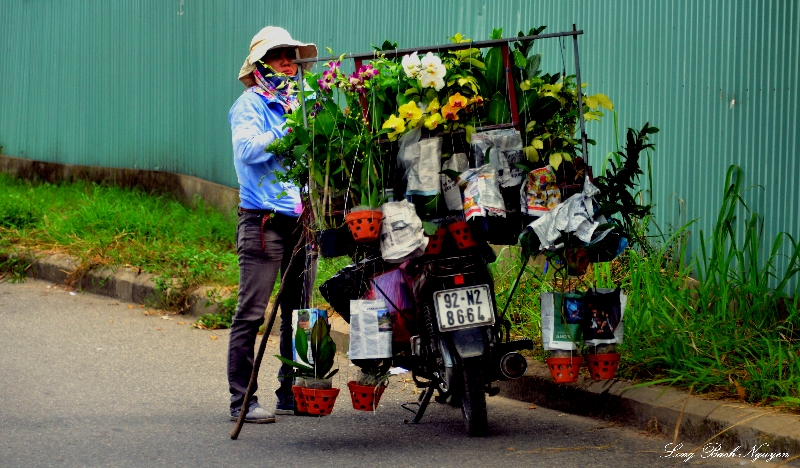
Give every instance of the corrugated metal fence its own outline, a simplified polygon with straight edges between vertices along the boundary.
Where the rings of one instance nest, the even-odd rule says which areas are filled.
[[[333,48],[336,53],[365,51],[389,38],[403,47],[444,43],[456,31],[478,40],[487,39],[492,28],[503,27],[505,37],[544,24],[549,32],[566,31],[575,24],[586,33],[580,37],[582,75],[590,93],[603,92],[613,100],[619,115],[619,133],[648,121],[663,131],[654,138],[659,147],[653,159],[653,194],[662,227],[699,217],[702,229],[709,230],[721,200],[724,173],[731,163],[743,166],[748,183],[762,185],[747,196],[751,207],[765,215],[768,240],[781,230],[800,235],[798,127],[800,56],[800,5],[795,0],[707,0],[545,1],[539,0],[363,2],[345,1],[309,2],[185,0],[85,1],[3,0],[0,18],[0,141],[4,154],[53,162],[160,170],[192,175],[235,187],[226,111],[243,88],[235,78],[253,34],[266,24],[283,25],[297,38]],[[545,70],[574,72],[571,41],[550,40],[539,43]],[[614,145],[612,118],[588,125],[587,131],[599,144],[590,149],[590,160],[596,168]]]

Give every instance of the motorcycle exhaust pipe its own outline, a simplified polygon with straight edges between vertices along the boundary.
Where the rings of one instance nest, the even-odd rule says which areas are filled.
[[[508,352],[500,360],[499,365],[501,373],[506,379],[516,379],[522,377],[525,373],[527,371],[528,365],[526,358],[517,352]]]

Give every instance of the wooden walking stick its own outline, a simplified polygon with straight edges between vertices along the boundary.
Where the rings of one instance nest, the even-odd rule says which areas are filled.
[[[275,320],[278,306],[286,283],[287,275],[291,270],[296,257],[297,252],[304,247],[305,241],[305,234],[303,231],[294,249],[288,265],[281,279],[279,289],[274,299],[265,332],[260,343],[258,351],[254,362],[250,380],[245,395],[240,413],[234,429],[231,435],[231,439],[236,440],[242,428],[247,413],[260,366],[269,336]]]

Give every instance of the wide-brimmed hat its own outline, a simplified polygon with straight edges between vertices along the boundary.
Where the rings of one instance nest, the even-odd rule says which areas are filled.
[[[252,39],[250,46],[250,52],[241,68],[238,78],[241,81],[253,72],[255,68],[255,64],[270,50],[275,48],[286,47],[297,48],[301,59],[312,58],[317,57],[317,48],[315,44],[311,43],[304,43],[294,40],[286,30],[280,27],[268,26],[259,31]],[[302,63],[302,68],[307,71],[311,69],[313,63]]]

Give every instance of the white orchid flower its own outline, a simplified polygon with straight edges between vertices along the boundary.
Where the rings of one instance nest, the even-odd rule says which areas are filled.
[[[434,55],[429,51],[426,56],[421,59],[420,64],[422,68],[422,71],[434,76],[437,78],[441,78],[443,79],[446,73],[446,69],[439,57]]]
[[[408,77],[412,79],[416,78],[420,73],[422,67],[416,51],[409,55],[405,55],[402,59],[401,63],[405,72]]]
[[[430,73],[426,70],[422,70],[419,77],[421,83],[423,88],[433,88],[437,91],[441,90],[445,84],[443,78]]]

